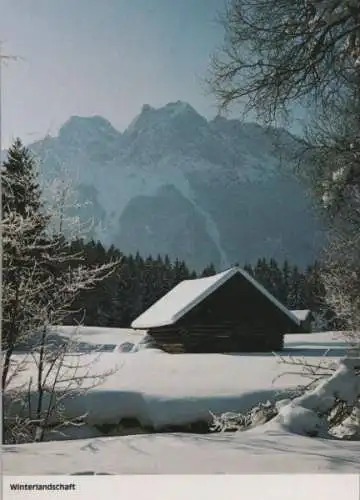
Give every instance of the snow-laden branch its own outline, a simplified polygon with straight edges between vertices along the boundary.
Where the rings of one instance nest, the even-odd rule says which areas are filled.
[[[42,440],[46,431],[54,421],[61,424],[63,417],[63,401],[65,397],[72,397],[102,382],[111,372],[94,373],[91,366],[84,365],[79,354],[74,363],[70,355],[74,347],[74,339],[64,339],[59,343],[53,342],[54,334],[52,325],[61,325],[74,310],[78,296],[85,290],[90,290],[100,282],[111,276],[120,267],[120,261],[116,260],[99,265],[89,265],[81,252],[72,250],[71,243],[62,232],[63,227],[53,223],[60,218],[61,224],[65,224],[74,238],[79,227],[73,218],[66,219],[65,193],[68,197],[72,187],[61,182],[53,184],[61,187],[61,196],[57,197],[53,190],[53,206],[43,203],[36,181],[33,160],[20,141],[16,141],[10,151],[2,169],[2,219],[1,224],[3,253],[2,258],[2,389],[4,393],[4,437],[13,442],[28,440]],[[35,368],[35,374],[28,375],[29,364]]]

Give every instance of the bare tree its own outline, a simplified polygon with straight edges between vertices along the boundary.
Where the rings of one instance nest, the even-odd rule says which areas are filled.
[[[116,271],[121,263],[114,261],[103,265],[89,267],[82,254],[71,251],[70,242],[51,225],[52,218],[59,216],[58,208],[54,212],[37,202],[28,202],[32,198],[27,193],[30,176],[11,174],[4,168],[2,175],[3,196],[2,241],[4,250],[2,258],[3,282],[2,309],[3,313],[2,346],[3,350],[2,387],[4,398],[3,413],[4,435],[13,441],[32,440],[42,440],[48,426],[69,421],[63,407],[64,401],[101,382],[111,371],[94,373],[88,360],[74,351],[74,339],[60,339],[54,332],[53,326],[62,324],[65,317],[69,314],[78,295],[84,290],[90,289]],[[22,147],[14,149],[21,160]]]
[[[360,327],[360,319],[355,321],[355,312],[360,306],[356,300],[358,267],[360,263],[360,257],[357,253],[360,218],[359,192],[360,184],[360,3],[356,0],[230,0],[222,20],[225,31],[224,45],[213,57],[209,80],[210,88],[217,98],[220,110],[225,109],[238,103],[244,106],[245,112],[253,112],[260,121],[269,122],[291,117],[293,106],[300,105],[308,111],[308,125],[302,147],[294,154],[306,153],[299,157],[300,165],[310,180],[315,193],[322,204],[323,212],[331,229],[327,253],[324,280],[328,293],[328,301],[342,317],[350,320],[353,330]]]
[[[356,0],[229,0],[226,10],[221,19],[225,31],[224,44],[213,56],[208,81],[209,89],[216,97],[220,113],[238,104],[244,112],[267,124],[291,120],[298,105],[307,112],[307,125],[301,148],[296,153],[300,167],[304,170],[322,207],[322,211],[329,228],[329,242],[324,260],[323,280],[329,305],[347,325],[347,338],[353,348],[351,355],[359,355],[360,339],[360,171],[360,2]],[[317,382],[328,376],[316,368],[313,379]],[[295,360],[287,360],[292,365]]]
[[[325,216],[329,226],[328,245],[324,252],[322,277],[326,292],[327,302],[334,311],[346,330],[345,334],[352,346],[360,348],[360,303],[359,299],[360,283],[360,253],[359,249],[360,209],[360,88],[355,87],[348,97],[338,97],[338,103],[325,107],[307,129],[307,143],[311,152],[311,159],[308,169],[312,175],[314,191],[322,201]]]
[[[92,204],[90,200],[79,201],[79,193],[78,189],[79,181],[77,177],[62,163],[58,162],[53,170],[49,172],[48,168],[42,168],[42,163],[40,158],[36,157],[36,161],[39,166],[39,176],[44,203],[47,209],[52,215],[51,224],[47,229],[56,234],[62,234],[69,240],[87,238],[93,229],[94,223],[94,217],[90,215],[85,218],[78,215],[86,209],[91,213]]]
[[[346,94],[348,87],[358,80],[360,68],[360,6],[358,0],[230,0],[222,21],[225,31],[225,39],[223,47],[213,56],[209,81],[211,89],[216,95],[220,108],[225,109],[239,101],[249,111],[254,111],[261,120],[272,121],[278,116],[286,116],[289,111],[289,106],[297,102],[311,110],[335,102],[339,96]]]

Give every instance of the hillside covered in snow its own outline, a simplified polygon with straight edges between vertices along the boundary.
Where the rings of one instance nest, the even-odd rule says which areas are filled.
[[[294,173],[294,165],[290,158],[299,142],[283,129],[266,129],[256,124],[218,117],[208,122],[188,104],[178,101],[157,109],[144,105],[140,113],[122,134],[101,116],[86,117],[71,117],[61,128],[57,136],[48,137],[29,146],[38,158],[44,179],[73,178],[77,201],[82,205],[79,214],[83,219],[94,218],[94,229],[92,235],[107,244],[113,243],[125,253],[139,252],[143,255],[168,254],[172,259],[179,258],[195,269],[200,269],[212,262],[220,269],[236,263],[254,262],[263,257],[281,260],[287,259],[301,266],[311,262],[318,253],[322,241],[321,230],[315,211],[303,185]]]

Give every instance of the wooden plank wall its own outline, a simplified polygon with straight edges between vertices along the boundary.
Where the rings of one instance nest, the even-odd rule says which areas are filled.
[[[192,352],[205,353],[240,352],[268,352],[281,350],[283,346],[283,335],[276,332],[269,331],[269,329],[246,332],[240,327],[228,324],[222,324],[218,325],[194,325],[187,329],[176,326],[177,325],[152,329],[147,332],[152,336],[158,345],[167,352],[176,353]]]

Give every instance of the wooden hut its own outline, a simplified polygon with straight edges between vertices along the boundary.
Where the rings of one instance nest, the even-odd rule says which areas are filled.
[[[301,330],[300,320],[294,315],[253,278],[241,268],[235,267],[210,277],[183,281],[174,288],[133,321],[132,328],[145,330],[161,348],[168,352],[200,352],[205,353],[278,351],[282,349],[284,334]]]

